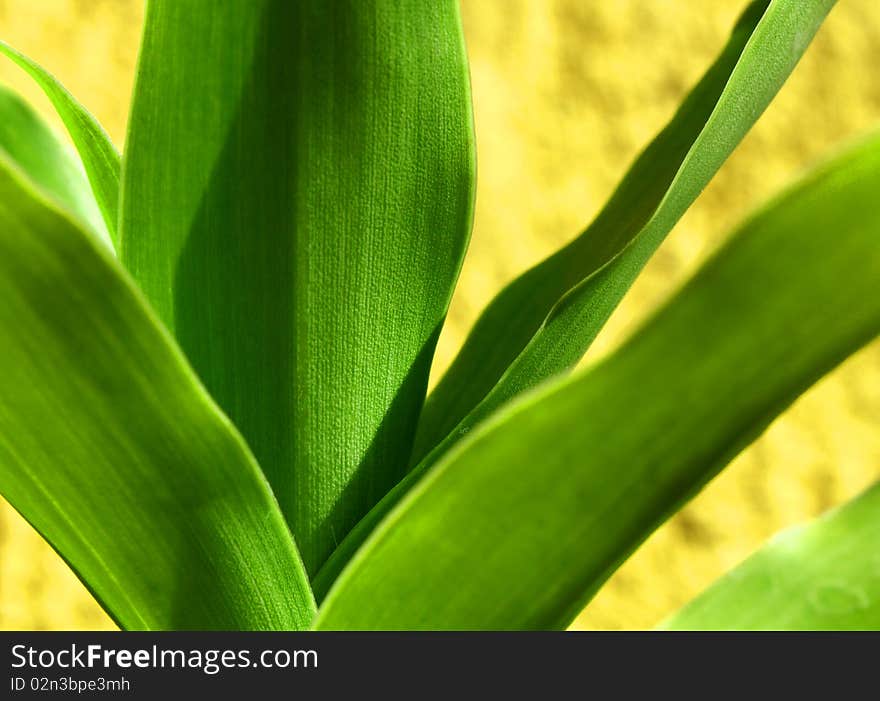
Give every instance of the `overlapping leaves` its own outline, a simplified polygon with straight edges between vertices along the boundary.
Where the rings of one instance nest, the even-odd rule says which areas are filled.
[[[150,0],[123,170],[102,128],[50,74],[3,43],[0,50],[35,78],[57,108],[78,152],[69,151],[16,96],[0,92],[0,367],[0,491],[59,551],[121,626],[132,628],[304,628],[316,612],[308,580],[335,550],[314,584],[320,595],[332,586],[316,627],[542,628],[563,626],[627,554],[813,381],[878,332],[878,218],[870,204],[880,182],[877,136],[826,166],[754,218],[659,314],[612,356],[580,377],[533,388],[573,366],[592,341],[640,269],[778,91],[831,7],[834,0],[760,0],[748,6],[721,55],[633,167],[605,208],[582,236],[516,281],[487,308],[452,367],[420,412],[433,350],[466,245],[473,208],[474,149],[466,62],[456,2],[230,0],[205,13],[200,4]],[[776,545],[682,613],[670,625],[835,625],[809,608],[764,606],[749,620],[728,615],[757,570],[785,566]],[[830,542],[824,533],[847,528],[849,553],[875,531],[865,506],[871,495],[795,540],[801,560]],[[874,595],[863,566],[839,569],[848,589]],[[817,560],[817,577],[840,561],[840,548]],[[809,602],[799,579],[779,589]],[[845,625],[874,620],[856,611]]]

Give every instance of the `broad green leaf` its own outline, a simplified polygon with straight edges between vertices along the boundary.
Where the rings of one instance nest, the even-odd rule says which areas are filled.
[[[87,230],[92,232],[112,251],[113,245],[79,158],[53,132],[28,104],[12,91],[0,86],[0,151],[16,164],[43,193],[75,217]]]
[[[32,77],[49,99],[63,122],[78,152],[88,178],[96,202],[101,212],[106,229],[114,245],[118,244],[117,232],[119,204],[120,157],[106,133],[97,121],[54,77],[33,61],[4,42],[0,40],[0,53],[8,57]]]
[[[880,182],[880,134],[822,168],[749,221],[687,285],[616,352],[582,375],[552,382],[512,402],[449,452],[376,529],[330,590],[319,613],[318,628],[554,628],[566,626],[616,567],[663,521],[696,492],[814,381],[880,332],[880,210],[874,205]]]
[[[506,287],[481,315],[455,361],[428,398],[420,422],[413,459],[414,465],[442,442],[427,462],[432,462],[464,434],[515,395],[575,366],[654,251],[718,170],[786,80],[836,0],[775,0],[752,3],[739,21],[725,50],[685,101],[670,123],[638,158],[602,212],[581,236]]]
[[[880,483],[857,498],[811,523],[781,532],[761,549],[661,625],[665,629],[780,630],[880,630]]]
[[[303,0],[232,0],[215,4],[207,15],[202,3],[150,0],[123,173],[122,258],[214,396],[244,434],[268,477],[312,573],[344,535],[405,473],[434,346],[460,266],[472,218],[474,150],[467,69],[457,3],[453,0]]]
[[[320,599],[359,546],[386,514],[457,441],[516,395],[576,365],[645,263],[754,122],[788,76],[833,2],[805,2],[796,11],[789,0],[752,2],[738,22],[725,49],[683,103],[672,120],[639,157],[595,222],[576,240],[513,282],[490,304],[477,323],[450,369],[428,398],[420,420],[410,472],[348,534],[314,580],[315,593]]]
[[[156,321],[144,300],[112,255],[30,188],[12,165],[0,157],[0,368],[0,492],[58,551],[121,627],[132,629],[283,629],[308,627],[315,607],[296,548],[266,481],[240,436],[208,397],[169,336]]]

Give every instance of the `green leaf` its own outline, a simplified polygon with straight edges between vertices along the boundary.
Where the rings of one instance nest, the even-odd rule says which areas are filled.
[[[48,97],[68,131],[82,161],[95,199],[103,217],[106,229],[114,245],[118,245],[117,232],[120,166],[120,157],[106,133],[96,120],[54,77],[33,61],[0,40],[0,53],[8,57],[31,76]]]
[[[266,481],[240,436],[215,406],[115,259],[27,185],[22,175],[0,157],[0,395],[0,492],[67,561],[119,625],[131,629],[264,629],[308,627],[315,605],[296,548]]]
[[[202,3],[150,0],[123,173],[122,258],[218,402],[240,428],[268,476],[312,573],[346,532],[405,474],[418,413],[424,398],[430,361],[468,238],[473,209],[474,151],[467,70],[457,2],[453,0],[351,0],[339,1],[228,0],[206,14]]]
[[[807,387],[880,331],[880,210],[874,205],[880,182],[880,134],[825,166],[749,221],[688,284],[617,351],[584,374],[549,384],[512,402],[450,451],[386,518],[344,570],[321,607],[318,628],[560,628],[567,625],[610,574],[653,531],[751,441]]]
[[[640,156],[594,223],[576,240],[508,286],[487,308],[470,334],[456,360],[426,402],[419,424],[411,471],[356,525],[334,552],[312,583],[320,600],[348,561],[385,515],[456,442],[516,395],[575,366],[649,258],[750,127],[787,77],[833,2],[806,2],[795,12],[788,0],[752,2],[738,22],[725,49],[683,103],[673,119]]]
[[[0,85],[0,151],[16,164],[43,193],[76,218],[85,229],[91,232],[112,251],[113,245],[99,209],[79,159],[66,144],[62,143],[31,107],[15,93]]]
[[[806,525],[786,530],[661,625],[665,629],[784,630],[880,630],[880,483],[856,499]]]
[[[774,0],[770,2],[752,2],[736,26],[724,51],[691,93],[671,121],[634,164],[604,209],[581,236],[506,287],[482,314],[451,367],[428,398],[420,421],[412,465],[436,447],[431,463],[464,434],[515,395],[573,367],[583,355],[647,261],[764,110],[789,75],[836,0]]]

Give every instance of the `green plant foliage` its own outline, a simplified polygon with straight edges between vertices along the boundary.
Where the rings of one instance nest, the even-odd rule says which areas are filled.
[[[472,220],[474,150],[467,69],[457,3],[452,0],[303,1],[235,0],[210,8],[174,0],[150,1],[131,118],[124,171],[121,257],[216,399],[242,431],[266,473],[300,545],[309,571],[315,571],[345,534],[405,473],[435,344],[460,267]]]
[[[673,513],[813,382],[880,332],[880,296],[873,294],[880,276],[880,211],[871,206],[880,183],[880,134],[819,170],[751,219],[658,314],[609,358],[578,378],[554,383],[513,403],[450,451],[374,532],[330,591],[319,613],[318,628],[556,628],[566,626],[613,571],[666,518]],[[395,602],[393,606],[369,605],[377,601]]]
[[[68,146],[62,143],[31,107],[15,94],[0,85],[0,149],[19,168],[27,174],[33,184],[58,205],[74,216],[87,231],[91,232],[112,251],[113,244],[80,161]]]
[[[779,90],[833,5],[833,0],[759,0],[748,5],[723,51],[583,234],[505,289],[486,309],[448,373],[426,401],[427,375],[467,243],[473,216],[475,153],[468,72],[458,6],[454,0],[230,0],[220,3],[149,0],[123,166],[101,127],[52,76],[4,43],[0,49],[41,85],[68,128],[79,158],[15,95],[0,89],[0,492],[61,554],[119,625],[128,629],[563,628],[626,557],[811,384],[880,332],[880,209],[880,132],[825,164],[748,220],[671,300],[615,352],[574,378],[559,377],[580,359],[641,269]],[[674,617],[666,627],[880,627],[877,561],[858,557],[880,539],[876,488],[852,504],[774,542]]]
[[[93,191],[96,202],[103,216],[106,228],[113,242],[117,243],[117,232],[119,189],[120,157],[105,131],[88,111],[50,74],[33,61],[0,40],[0,53],[8,57],[32,77],[50,100],[67,129],[78,151]]]
[[[270,490],[243,441],[212,402],[115,259],[30,188],[8,163],[0,162],[0,367],[13,370],[0,373],[0,490],[70,564],[120,626],[131,629],[303,628],[312,620],[314,605],[302,565]]]
[[[781,532],[763,548],[661,625],[665,629],[771,630],[776,629],[829,630],[880,630],[880,483],[854,500],[811,523]]]
[[[413,458],[420,459],[440,442],[434,458],[510,398],[550,376],[575,366],[649,258],[777,93],[836,1],[784,0],[770,3],[765,0],[752,3],[738,22],[725,50],[685,101],[673,119],[640,156],[598,217],[579,237],[510,284],[484,311],[454,362],[426,402]]]
[[[635,162],[605,208],[581,236],[509,285],[485,310],[447,374],[426,401],[413,456],[420,459],[409,474],[347,536],[315,580],[316,595],[322,597],[342,568],[380,521],[441,456],[473,428],[516,395],[572,367],[579,360],[651,255],[726,159],[782,85],[833,3],[825,2],[802,3],[805,11],[793,12],[791,2],[752,2],[737,24],[726,47],[681,106],[672,120]]]
[[[728,45],[667,126],[637,160],[605,208],[581,236],[510,284],[484,311],[453,364],[428,399],[420,424],[414,457],[418,460],[443,440],[436,458],[462,435],[513,396],[552,375],[569,369],[579,360],[657,247],[706,185],[782,86],[836,0],[765,0],[752,3],[736,25]]]

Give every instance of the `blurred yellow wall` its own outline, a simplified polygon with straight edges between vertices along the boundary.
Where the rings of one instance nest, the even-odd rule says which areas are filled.
[[[483,304],[507,281],[576,234],[603,203],[633,157],[671,115],[684,93],[720,49],[744,2],[728,0],[462,0],[471,61],[479,151],[479,187],[476,223],[470,252],[439,349],[438,368],[446,366]],[[781,528],[810,517],[851,496],[880,475],[880,347],[876,342],[815,387],[679,515],[658,531],[616,575],[574,624],[576,628],[650,627]],[[880,3],[875,0],[844,0],[834,11],[786,87],[652,261],[589,356],[606,352],[688,276],[744,214],[840,141],[870,128],[880,118]],[[50,69],[98,116],[118,145],[122,146],[142,15],[142,0],[0,0],[0,36]],[[101,628],[113,626],[58,557],[8,506],[0,508],[0,628]],[[45,99],[4,61],[0,79],[21,90],[57,124]]]

